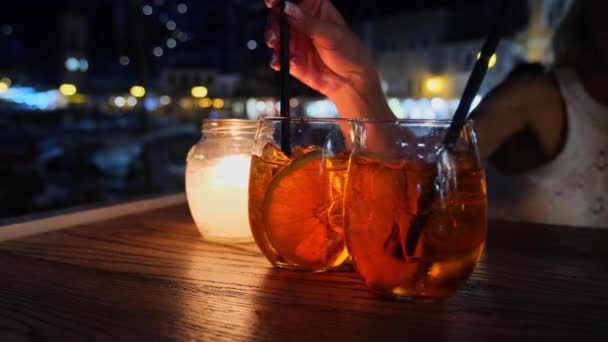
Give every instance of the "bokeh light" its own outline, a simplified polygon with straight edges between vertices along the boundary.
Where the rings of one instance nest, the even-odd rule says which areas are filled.
[[[142,13],[147,16],[151,15],[153,13],[153,9],[152,6],[148,5],[144,5],[142,8]]]
[[[121,96],[119,96],[114,99],[114,103],[117,107],[121,107],[121,108],[125,106],[126,102],[125,98]]]
[[[171,99],[170,97],[166,95],[162,95],[161,97],[160,95],[159,101],[161,105],[165,106],[171,103]]]
[[[209,108],[213,105],[213,101],[211,99],[207,98],[202,98],[204,99],[200,99],[198,103],[201,108]]]
[[[254,40],[249,40],[246,45],[249,50],[255,50],[257,47],[257,42]]]
[[[213,100],[213,107],[217,109],[220,109],[224,107],[225,103],[225,101],[224,100],[220,98],[217,98]]]
[[[185,14],[188,10],[188,8],[186,4],[184,3],[179,3],[177,6],[177,11],[181,14]]]
[[[60,93],[65,96],[72,96],[76,94],[77,92],[77,87],[73,84],[69,84],[65,83],[67,84],[61,84],[59,88]]]
[[[134,97],[138,97],[140,98],[145,96],[146,91],[144,87],[139,85],[135,85],[131,87],[129,93]]]
[[[206,87],[202,86],[196,86],[191,89],[191,95],[196,98],[203,98],[207,96],[208,94],[208,90]]]

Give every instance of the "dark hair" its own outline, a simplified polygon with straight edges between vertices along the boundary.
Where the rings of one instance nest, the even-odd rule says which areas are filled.
[[[520,62],[511,70],[507,76],[508,79],[515,78],[534,78],[542,76],[545,74],[546,70],[545,66],[541,63],[535,62],[530,63],[528,62]]]
[[[573,0],[567,12],[560,22],[553,35],[551,43],[554,66],[571,66],[576,65],[579,59],[588,48],[588,42],[585,38],[584,25],[584,0]]]

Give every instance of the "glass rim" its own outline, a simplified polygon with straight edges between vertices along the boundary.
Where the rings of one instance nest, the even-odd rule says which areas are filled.
[[[260,117],[257,121],[271,121],[282,122],[286,121],[291,122],[357,122],[358,119],[352,118],[322,118],[300,117]]]
[[[408,119],[386,120],[366,119],[362,119],[357,122],[363,125],[391,125],[419,127],[444,127],[447,129],[452,123],[452,119]],[[463,125],[463,129],[473,129],[475,120],[473,119],[467,119]]]
[[[286,121],[295,122],[349,122],[367,124],[402,124],[416,126],[433,126],[438,127],[449,126],[453,119],[377,119],[355,118],[344,118],[340,117],[336,118],[321,118],[299,117],[260,117],[257,121],[269,121],[282,122]],[[465,126],[472,126],[475,120],[469,117],[465,122]]]
[[[453,120],[449,119],[398,119],[394,120],[382,119],[358,119],[357,121],[364,124],[369,124],[367,123],[376,124],[404,124],[417,125],[440,126],[449,126]],[[474,119],[470,118],[465,121],[465,125],[470,125],[474,123]]]
[[[252,130],[254,134],[258,123],[254,120],[231,118],[227,118],[225,119],[203,119],[200,128],[202,132],[227,133],[233,131],[237,131],[241,133],[245,133],[243,131]]]
[[[254,123],[257,121],[255,120],[236,118],[206,118],[201,121],[202,124],[209,123],[217,122],[218,123]]]

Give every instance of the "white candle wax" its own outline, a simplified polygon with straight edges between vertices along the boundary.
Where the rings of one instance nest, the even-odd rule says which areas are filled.
[[[250,155],[234,155],[214,160],[199,160],[193,159],[189,160],[186,173],[186,191],[191,213],[196,224],[203,237],[208,240],[242,242],[253,240],[249,226],[248,217],[248,200],[247,192],[251,159]]]

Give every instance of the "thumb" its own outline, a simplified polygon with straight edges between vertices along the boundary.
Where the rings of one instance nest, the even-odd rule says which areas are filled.
[[[317,44],[327,48],[334,47],[341,42],[347,32],[344,26],[333,22],[320,19],[306,14],[299,6],[292,2],[286,0],[285,5],[285,13],[290,24],[294,28],[308,36]]]

